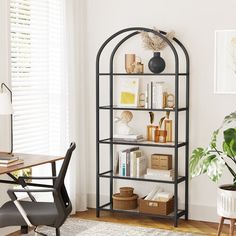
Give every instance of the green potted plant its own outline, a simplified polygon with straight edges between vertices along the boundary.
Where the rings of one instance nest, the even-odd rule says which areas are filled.
[[[209,145],[205,148],[199,147],[193,150],[190,160],[190,174],[191,178],[201,175],[206,173],[212,181],[217,182],[221,177],[224,169],[227,169],[232,176],[232,183],[230,184],[219,186],[218,190],[217,205],[217,211],[219,215],[228,218],[236,218],[236,111],[223,118],[225,119],[222,124],[218,129],[213,132],[211,140]]]

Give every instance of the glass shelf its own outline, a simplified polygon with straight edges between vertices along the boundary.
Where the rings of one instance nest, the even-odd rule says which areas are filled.
[[[104,110],[111,110],[109,109],[118,110],[129,110],[146,111],[161,111],[165,112],[169,111],[171,112],[175,112],[175,109],[171,108],[157,109],[152,108],[136,107],[120,107],[115,105],[111,106],[108,105],[104,106],[100,106],[99,109]],[[178,108],[177,111],[185,111],[189,109],[186,107],[180,107],[182,108]]]
[[[99,209],[100,210],[105,211],[109,211],[119,213],[124,213],[134,215],[143,215],[153,217],[161,218],[174,219],[174,212],[173,212],[168,215],[161,215],[157,214],[145,213],[139,212],[139,210],[138,208],[131,210],[122,210],[110,209],[110,203],[106,203],[108,204],[104,204],[104,206],[100,206]],[[184,210],[179,209],[177,213],[177,217],[179,218],[185,215],[186,211]]]
[[[122,145],[130,145],[135,146],[133,145],[142,146],[158,147],[171,148],[175,148],[175,143],[173,142],[161,143],[157,143],[150,141],[141,141],[137,142],[129,141],[116,141],[109,138],[105,139],[99,140],[99,143],[107,144]],[[178,142],[177,148],[178,146],[178,148],[186,145],[188,143],[184,142]]]
[[[108,172],[101,173],[100,172],[99,177],[106,178],[120,179],[129,180],[141,181],[148,182],[153,182],[164,183],[173,184],[175,183],[174,179],[173,181],[164,180],[152,179],[140,177],[141,178],[127,176],[111,175],[110,176],[111,172],[112,171],[106,171]],[[185,181],[186,179],[187,178],[183,176],[179,176],[177,180],[177,183],[180,183]]]
[[[99,73],[99,76],[107,76],[111,75],[118,76],[174,76],[177,74],[173,73],[162,73],[158,74],[150,73],[134,73],[130,74],[124,73]],[[179,73],[176,75],[181,76],[186,76],[190,74],[186,73]]]

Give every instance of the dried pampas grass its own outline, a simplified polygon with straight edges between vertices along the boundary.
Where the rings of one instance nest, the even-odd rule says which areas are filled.
[[[149,50],[158,51],[163,50],[167,45],[166,41],[165,41],[160,37],[159,36],[152,33],[149,33],[145,31],[141,31],[141,36],[143,41],[144,47],[144,48]],[[164,36],[170,41],[172,41],[175,35],[175,32],[173,31],[169,32]],[[158,32],[160,31],[158,29],[154,27],[154,30]]]

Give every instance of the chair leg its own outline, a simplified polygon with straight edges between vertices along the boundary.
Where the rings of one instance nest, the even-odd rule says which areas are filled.
[[[56,228],[56,236],[60,236],[60,229],[58,228]]]
[[[223,226],[225,217],[224,219],[224,217],[221,217],[220,222],[218,227],[217,236],[220,236]]]
[[[235,219],[230,219],[230,236],[233,236],[234,235],[234,231]]]

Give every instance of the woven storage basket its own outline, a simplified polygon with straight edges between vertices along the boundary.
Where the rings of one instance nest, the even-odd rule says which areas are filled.
[[[174,211],[174,198],[171,199],[166,202],[156,201],[145,200],[142,198],[140,199],[139,200],[139,211],[143,213],[148,213],[162,215],[167,215]]]
[[[133,192],[134,188],[130,187],[120,187],[120,196],[123,197],[132,197],[133,196]]]
[[[137,203],[138,195],[134,194],[132,195],[134,196],[128,197],[124,197],[120,196],[120,193],[115,193],[117,194],[113,194],[113,208],[119,210],[117,209],[124,210],[129,210],[137,208]]]

